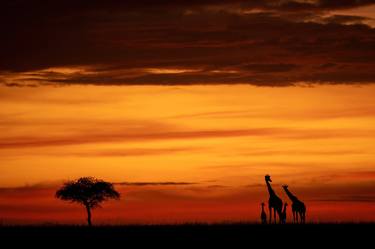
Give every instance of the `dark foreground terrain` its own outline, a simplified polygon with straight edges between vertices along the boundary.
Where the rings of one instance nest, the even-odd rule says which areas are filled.
[[[99,226],[90,228],[82,226],[6,226],[0,227],[0,246],[8,245],[2,248],[17,248],[21,246],[31,248],[110,248],[114,246],[124,248],[164,247],[173,248],[200,247],[204,246],[210,248],[221,246],[228,248],[253,248],[261,246],[267,248],[271,246],[282,248],[300,248],[333,246],[337,248],[341,246],[352,246],[356,248],[373,246],[375,241],[375,223],[370,224],[330,224],[280,225],[234,224],[224,224],[206,225],[202,224],[182,225],[160,225],[138,226]]]

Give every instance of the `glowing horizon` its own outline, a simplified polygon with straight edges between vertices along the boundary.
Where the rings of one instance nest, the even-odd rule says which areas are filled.
[[[264,181],[264,174],[272,174],[276,191],[284,200],[289,201],[279,185],[286,184],[308,205],[312,220],[374,220],[373,213],[365,212],[358,216],[347,215],[359,205],[365,211],[374,208],[374,135],[375,108],[373,100],[375,87],[327,86],[277,88],[261,88],[245,85],[231,86],[192,86],[178,87],[144,86],[134,87],[68,86],[60,88],[46,87],[13,89],[1,87],[1,127],[5,132],[1,134],[0,153],[2,164],[0,177],[1,187],[0,195],[2,219],[16,222],[15,216],[26,221],[38,220],[38,214],[51,212],[59,222],[64,222],[64,210],[75,213],[75,223],[82,219],[81,207],[67,204],[54,199],[53,192],[63,181],[84,176],[92,176],[114,182],[151,183],[144,186],[116,186],[125,194],[122,201],[109,203],[109,208],[97,211],[103,222],[113,220],[146,222],[189,221],[218,221],[227,219],[256,221],[258,217],[259,203],[268,199]],[[5,205],[11,193],[23,197]],[[339,208],[339,203],[348,203],[347,214]],[[157,207],[154,216],[146,209],[151,206]],[[152,185],[159,182],[169,182],[169,185]],[[336,206],[338,211],[333,214],[328,211]],[[192,207],[193,213],[189,213],[185,205]],[[35,198],[40,198],[42,203],[35,203]],[[219,202],[224,202],[221,208],[216,207]],[[161,211],[167,207],[170,213]],[[234,208],[236,214],[230,214]],[[122,207],[127,213],[121,212]]]

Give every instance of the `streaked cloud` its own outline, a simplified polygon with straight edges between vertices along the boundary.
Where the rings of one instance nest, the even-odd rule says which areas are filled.
[[[2,1],[1,27],[8,36],[0,42],[3,53],[0,65],[0,82],[8,87],[51,85],[167,85],[220,84],[248,84],[260,86],[290,86],[304,84],[371,84],[375,82],[374,65],[374,55],[375,30],[371,25],[372,19],[365,10],[373,7],[374,0],[353,1],[292,1],[262,1],[154,1],[142,0],[135,3],[112,1],[101,2],[97,1],[68,1],[45,4],[34,1]],[[332,65],[327,68],[320,65]]]
[[[318,139],[339,138],[366,137],[373,134],[374,130],[363,130],[343,129],[339,130],[335,129],[301,129],[279,128],[253,128],[255,129],[215,130],[163,130],[151,132],[133,132],[127,131],[123,132],[119,131],[118,132],[98,133],[86,132],[68,136],[42,136],[44,135],[35,136],[31,135],[27,136],[3,136],[3,139],[0,143],[0,149],[22,148],[35,147],[64,146],[97,143],[122,142],[129,141],[145,141],[166,140],[199,139],[221,138],[240,137],[272,137],[276,139]],[[102,152],[103,155],[112,153],[109,152]],[[111,154],[122,154],[118,151]],[[133,150],[133,154],[138,152]]]

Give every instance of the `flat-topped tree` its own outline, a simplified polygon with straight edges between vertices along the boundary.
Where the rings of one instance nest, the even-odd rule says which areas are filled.
[[[69,201],[81,204],[86,208],[87,214],[87,221],[89,226],[93,225],[92,224],[91,219],[91,211],[93,208],[100,207],[100,203],[101,203],[109,199],[119,199],[120,195],[114,188],[113,184],[108,182],[91,177],[83,177],[74,181],[70,181],[65,183],[56,193],[56,197],[62,200]]]

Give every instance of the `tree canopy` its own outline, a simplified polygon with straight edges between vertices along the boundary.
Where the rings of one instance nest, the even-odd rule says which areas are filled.
[[[79,203],[86,206],[86,207],[93,208],[99,207],[101,202],[105,201],[109,199],[119,199],[120,195],[114,188],[113,184],[108,182],[91,177],[83,177],[74,181],[70,181],[65,183],[56,193],[56,197],[62,200],[64,200]]]

